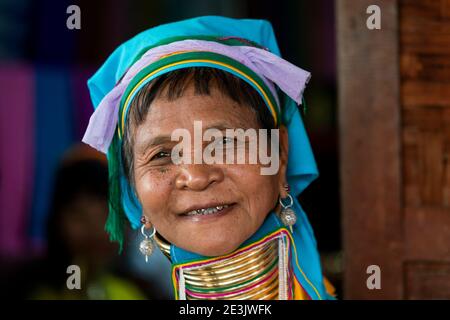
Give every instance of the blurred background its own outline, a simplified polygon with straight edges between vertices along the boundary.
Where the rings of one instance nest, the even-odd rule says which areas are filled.
[[[301,196],[300,200],[313,226],[323,262],[324,272],[342,297],[341,219],[339,197],[339,171],[336,108],[336,50],[335,9],[333,0],[306,1],[224,0],[161,0],[143,1],[100,0],[96,1],[0,0],[0,274],[3,291],[9,297],[33,298],[118,299],[172,299],[169,264],[158,251],[146,265],[138,250],[139,231],[130,231],[126,248],[119,256],[117,246],[109,243],[103,229],[107,213],[107,169],[105,159],[91,149],[79,144],[93,110],[86,84],[87,80],[118,45],[145,29],[164,23],[202,15],[222,15],[231,17],[267,19],[272,23],[284,58],[313,73],[305,95],[307,106],[304,118],[318,164],[320,176]],[[68,264],[78,264],[87,272],[86,282],[79,293],[72,295],[64,290]],[[81,8],[81,30],[70,30],[66,27],[67,7],[74,4]]]

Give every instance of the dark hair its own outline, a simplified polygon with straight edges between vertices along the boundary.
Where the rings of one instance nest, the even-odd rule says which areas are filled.
[[[274,119],[260,95],[253,87],[243,80],[230,73],[215,68],[205,67],[192,67],[177,70],[167,73],[153,80],[144,86],[136,95],[131,103],[129,113],[127,117],[123,139],[122,156],[125,174],[129,181],[134,185],[133,168],[133,160],[134,131],[145,119],[150,107],[151,103],[157,98],[163,97],[171,101],[181,98],[189,84],[193,81],[195,93],[199,95],[210,95],[210,88],[212,84],[216,86],[218,90],[242,106],[247,106],[252,109],[261,128],[266,129],[275,129],[275,124]]]

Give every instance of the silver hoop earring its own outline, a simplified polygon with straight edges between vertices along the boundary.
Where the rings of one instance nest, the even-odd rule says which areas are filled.
[[[279,202],[282,207],[281,214],[280,212],[280,217],[284,225],[289,226],[292,232],[292,226],[296,224],[297,218],[295,212],[291,208],[293,204],[293,200],[292,196],[288,193],[287,196],[289,203],[285,205],[280,197]]]
[[[141,232],[144,237],[144,239],[140,242],[139,249],[142,254],[145,255],[145,260],[147,264],[148,260],[148,257],[152,255],[154,248],[154,244],[152,239],[156,232],[156,228],[152,227],[153,229],[152,233],[148,236],[145,232],[145,225],[142,225],[141,230]]]

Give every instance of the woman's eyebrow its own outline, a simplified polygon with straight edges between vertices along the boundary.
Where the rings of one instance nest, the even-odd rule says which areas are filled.
[[[161,135],[149,139],[144,141],[138,145],[137,149],[137,153],[139,154],[143,154],[144,152],[150,148],[163,144],[167,143],[172,142],[171,137],[170,135]]]
[[[248,126],[241,126],[239,127],[233,126],[225,122],[217,122],[219,123],[214,123],[207,126],[203,128],[203,130],[214,129],[222,130],[231,129],[233,130],[239,128],[244,129],[248,129]]]
[[[232,127],[224,123],[215,123],[217,124],[212,124],[207,126],[202,129],[204,130],[213,129],[224,130],[228,129],[232,129]]]

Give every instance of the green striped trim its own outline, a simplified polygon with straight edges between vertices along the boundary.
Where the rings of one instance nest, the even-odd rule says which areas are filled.
[[[261,88],[260,93],[272,113],[276,123],[279,123],[280,117],[279,108],[270,90],[261,78],[249,68],[235,60],[220,54],[209,52],[202,52],[196,51],[194,52],[187,52],[177,53],[166,56],[144,68],[132,79],[124,93],[121,100],[119,112],[119,137],[122,139],[128,106],[132,102],[128,100],[129,96],[133,94],[135,89],[154,74],[161,75],[167,69],[175,65],[181,68],[184,62],[188,68],[189,64],[196,61],[200,63],[205,62],[210,63],[212,68],[216,64],[224,67],[224,65],[231,69],[235,69],[244,75],[245,80],[250,83],[253,81]],[[256,85],[250,84],[254,87]]]

